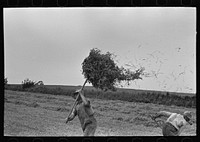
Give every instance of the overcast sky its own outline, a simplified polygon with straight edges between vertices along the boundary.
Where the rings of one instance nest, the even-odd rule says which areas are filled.
[[[44,84],[67,85],[82,85],[84,82],[81,63],[89,54],[91,48],[99,48],[104,53],[108,51],[118,56],[114,59],[118,65],[135,70],[141,66],[145,67],[145,75],[142,80],[135,80],[128,88],[139,89],[160,90],[164,91],[183,92],[189,92],[196,93],[196,8],[162,8],[104,8],[99,8],[4,8],[4,41],[5,63],[5,75],[8,79],[8,83],[20,83],[27,78],[36,81],[42,80]]]

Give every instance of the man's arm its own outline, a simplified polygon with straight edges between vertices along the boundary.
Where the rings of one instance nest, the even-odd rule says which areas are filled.
[[[156,120],[154,119],[164,116],[165,117],[169,117],[173,114],[170,112],[165,111],[161,111],[157,113],[156,112],[155,116],[152,116],[152,119]]]
[[[89,106],[90,104],[90,102],[85,98],[84,93],[85,92],[81,91],[79,93],[82,100],[84,104],[84,105]]]
[[[177,117],[177,113],[172,113],[168,119],[166,120],[170,122],[171,122]]]
[[[68,123],[68,121],[72,121],[75,117],[77,114],[77,112],[75,108],[74,108],[72,112],[68,118],[67,117],[66,123]]]

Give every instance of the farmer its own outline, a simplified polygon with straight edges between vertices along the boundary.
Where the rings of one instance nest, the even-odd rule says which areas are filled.
[[[66,121],[67,124],[69,120],[70,121],[74,119],[76,115],[78,115],[84,135],[85,136],[94,136],[95,131],[97,127],[97,122],[95,118],[94,117],[94,112],[91,105],[90,106],[90,101],[87,100],[84,96],[84,92],[79,90],[77,90],[74,94],[73,92],[73,97],[75,100],[77,96],[79,93],[79,98],[77,99],[77,103],[73,110],[72,111],[72,112]]]
[[[160,116],[168,117],[168,118],[164,124],[162,128],[163,137],[164,136],[179,136],[187,124],[193,125],[192,124],[192,115],[190,111],[185,111],[183,114],[183,115],[177,113],[173,113],[165,111],[161,111],[157,113],[156,114],[155,116],[151,116],[151,117],[154,121],[157,118],[162,117]]]

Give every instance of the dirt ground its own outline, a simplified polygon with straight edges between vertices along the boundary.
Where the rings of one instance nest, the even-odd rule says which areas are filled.
[[[67,116],[72,106],[74,101],[71,97],[55,95],[35,93],[13,91],[5,90],[4,99],[4,136],[81,136],[83,135],[81,127],[79,121],[77,117],[66,125],[64,120]],[[188,108],[173,106],[155,105],[157,104],[143,103],[128,102],[113,100],[89,99],[95,111],[95,116],[98,122],[98,126],[96,131],[95,136],[162,136],[161,129],[157,125],[157,124],[150,119],[149,115],[161,110],[164,110],[173,112],[182,113],[187,110],[192,111],[194,116],[195,122],[191,127],[189,124],[182,134],[184,136],[196,136],[196,109],[192,108]]]

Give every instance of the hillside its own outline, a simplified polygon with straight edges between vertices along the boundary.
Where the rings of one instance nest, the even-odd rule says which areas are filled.
[[[161,94],[165,95],[167,92],[167,91],[163,91],[149,90],[136,89],[122,88],[117,88],[117,92],[122,92],[137,93],[152,93]],[[73,89],[75,90],[81,88],[81,85],[76,86],[68,85],[44,85],[45,87],[53,89],[58,88],[58,87],[65,90]],[[197,94],[191,93],[186,93],[172,92],[168,92],[169,93],[173,95],[186,96],[194,96]],[[92,90],[96,91],[97,89],[92,86],[85,86],[85,88],[83,89],[88,90]],[[19,86],[22,84],[8,84],[11,86]]]

